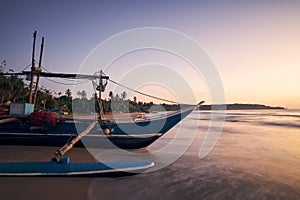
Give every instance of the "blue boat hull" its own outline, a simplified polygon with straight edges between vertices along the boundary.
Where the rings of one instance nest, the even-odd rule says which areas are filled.
[[[143,148],[150,145],[160,137],[162,136],[160,134],[143,135],[143,137],[137,136],[132,136],[126,137],[110,135],[110,136],[101,135],[88,135],[74,145],[74,147],[78,147],[80,148],[84,147],[91,148],[109,148],[136,149]],[[50,135],[43,134],[13,133],[0,133],[0,145],[12,145],[35,146],[47,146],[60,147],[65,145],[69,141],[76,137],[75,136],[65,135],[60,134]]]
[[[182,111],[173,113],[170,115],[160,119],[153,119],[148,121],[144,121],[131,123],[123,123],[109,122],[111,121],[106,122],[102,122],[100,125],[103,130],[108,129],[110,134],[120,135],[141,134],[147,134],[160,133],[164,134],[168,131],[192,112],[194,108],[189,108]]]
[[[152,119],[147,121],[128,123],[118,123],[111,121],[100,121],[98,125],[86,136],[74,146],[76,147],[88,147],[109,148],[136,149],[148,146],[168,131],[193,111],[194,107],[190,107],[180,111],[172,113],[161,119]],[[90,123],[90,121],[80,122],[81,123],[69,122],[63,122],[59,123],[55,126],[50,126],[40,129],[32,130],[32,124],[28,123],[25,121],[13,122],[5,124],[0,124],[0,145],[17,145],[52,146],[62,146],[75,137],[82,131],[86,129]],[[109,135],[104,135],[105,130],[109,130]]]

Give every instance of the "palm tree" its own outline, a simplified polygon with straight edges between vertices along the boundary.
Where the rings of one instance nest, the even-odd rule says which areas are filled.
[[[82,99],[86,99],[87,97],[86,91],[84,90],[82,90],[81,95]]]
[[[79,97],[80,99],[82,96],[82,92],[80,91],[78,91],[77,94]]]
[[[113,92],[111,90],[109,93],[110,100],[113,100],[114,96],[113,97]]]
[[[69,102],[71,98],[71,94],[72,94],[70,89],[67,89],[65,93],[67,96]]]
[[[127,94],[124,90],[121,94],[121,97],[123,101],[124,101],[127,96]]]
[[[5,68],[7,63],[6,60],[3,60],[1,63],[0,68],[0,72],[3,72]]]
[[[115,98],[117,102],[119,99],[119,94],[116,94]]]

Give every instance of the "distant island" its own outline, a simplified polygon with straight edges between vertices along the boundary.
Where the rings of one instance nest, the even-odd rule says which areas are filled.
[[[286,109],[283,107],[275,107],[269,106],[258,104],[244,104],[236,103],[234,104],[230,104],[212,105],[201,105],[199,108],[199,110],[212,110],[212,106],[213,106],[215,110],[223,110],[225,105],[227,110],[253,110],[270,109]]]

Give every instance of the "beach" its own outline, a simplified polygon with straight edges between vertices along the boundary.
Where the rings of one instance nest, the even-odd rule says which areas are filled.
[[[138,174],[133,176],[111,177],[0,177],[0,191],[1,199],[187,199],[300,199],[300,125],[300,112],[284,110],[262,110],[260,111],[227,111],[226,120],[223,131],[214,148],[206,157],[199,159],[198,154],[208,128],[210,111],[196,111],[186,118],[191,126],[183,126],[181,131],[193,128],[193,123],[200,122],[200,126],[191,146],[178,160],[159,170],[147,173]],[[53,147],[25,146],[8,146],[2,145],[0,149],[0,162],[29,161],[49,161],[57,148]],[[94,161],[93,156],[86,150],[82,148],[75,148],[67,154],[73,162],[80,161]],[[165,145],[172,141],[172,131],[176,131],[176,127],[153,144],[139,152],[147,152]]]

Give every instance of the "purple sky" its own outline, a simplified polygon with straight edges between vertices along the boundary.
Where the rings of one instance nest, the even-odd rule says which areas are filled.
[[[279,105],[294,108],[300,108],[300,81],[299,77],[300,71],[300,61],[299,57],[300,47],[300,1],[188,1],[167,1],[163,3],[159,1],[122,1],[118,2],[108,1],[27,1],[1,0],[0,5],[0,21],[1,25],[0,46],[0,60],[7,60],[7,69],[12,68],[16,71],[20,71],[30,63],[32,47],[32,34],[34,30],[38,31],[37,46],[39,50],[42,35],[45,37],[45,47],[43,65],[49,70],[56,72],[75,72],[92,49],[104,40],[113,35],[129,29],[143,27],[161,27],[177,30],[193,38],[204,47],[215,64],[223,81],[227,102],[232,103],[237,102],[262,103],[272,105]],[[43,84],[52,87],[57,87],[44,80]]]

